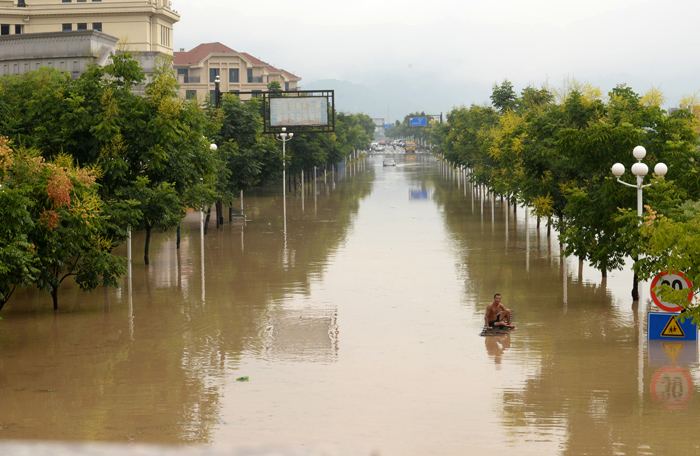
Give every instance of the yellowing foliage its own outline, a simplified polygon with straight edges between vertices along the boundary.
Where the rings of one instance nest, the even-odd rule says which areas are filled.
[[[548,217],[552,215],[554,211],[554,204],[553,199],[549,191],[546,196],[535,197],[531,199],[530,205],[536,215],[540,217]]]
[[[698,133],[700,133],[700,91],[696,91],[693,95],[683,95],[679,103],[680,108],[687,110],[693,114],[697,120],[695,130]]]
[[[12,151],[9,146],[9,139],[6,137],[0,137],[0,169],[5,173],[9,167],[11,167],[14,161]]]
[[[666,97],[661,90],[661,86],[655,87],[652,86],[647,92],[642,95],[641,99],[641,103],[645,106],[649,107],[654,106],[660,106],[666,102]]]

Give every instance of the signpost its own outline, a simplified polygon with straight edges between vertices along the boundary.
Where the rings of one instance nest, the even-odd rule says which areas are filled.
[[[412,127],[422,127],[427,126],[427,118],[425,117],[411,117],[410,120],[409,125]]]
[[[678,312],[682,310],[682,307],[661,300],[656,294],[655,289],[659,284],[669,285],[675,290],[690,289],[687,300],[691,301],[693,296],[692,287],[692,283],[686,278],[682,272],[666,271],[657,275],[653,280],[651,284],[651,295],[652,299],[657,306],[663,310],[669,312]]]

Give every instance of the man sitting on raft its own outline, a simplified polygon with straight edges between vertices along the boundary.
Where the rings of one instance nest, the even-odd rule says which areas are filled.
[[[504,307],[501,303],[502,295],[498,293],[494,295],[494,301],[487,306],[485,318],[486,326],[490,329],[500,329],[502,328],[515,329],[515,326],[511,325],[511,314],[510,310]]]

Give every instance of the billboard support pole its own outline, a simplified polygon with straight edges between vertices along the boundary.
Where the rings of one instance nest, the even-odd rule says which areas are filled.
[[[282,126],[282,132],[275,135],[277,140],[281,141],[283,145],[283,153],[282,157],[283,161],[283,228],[286,236],[286,142],[290,141],[293,137],[293,133],[286,133],[286,128]]]

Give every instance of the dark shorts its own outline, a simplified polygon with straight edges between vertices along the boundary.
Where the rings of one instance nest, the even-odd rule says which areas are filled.
[[[496,320],[492,321],[489,321],[488,326],[492,328],[495,327],[495,323],[498,322],[500,322],[500,314],[498,314]]]

